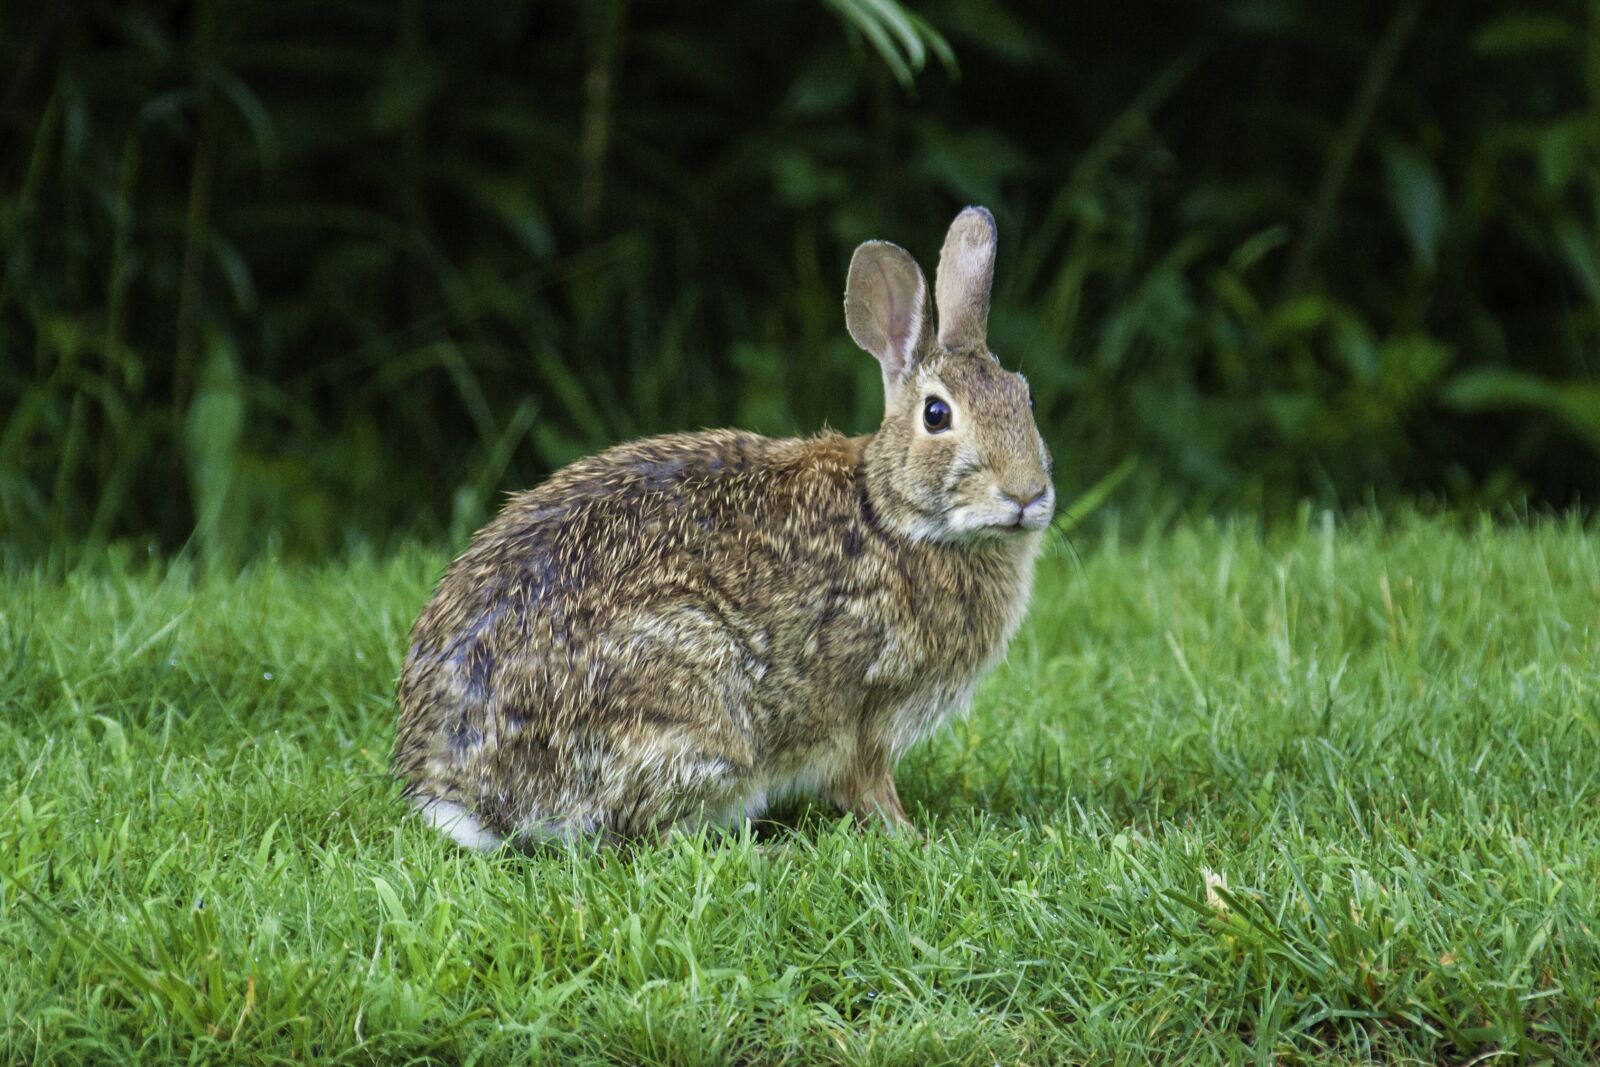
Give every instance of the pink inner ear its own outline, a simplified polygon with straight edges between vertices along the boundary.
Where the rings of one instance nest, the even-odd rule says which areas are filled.
[[[888,347],[886,357],[892,357],[897,369],[904,364],[912,332],[916,326],[911,315],[902,313],[899,295],[890,280],[888,270],[881,264],[875,264],[882,280],[884,320],[878,324]]]
[[[880,325],[881,331],[885,339],[892,345],[895,341],[893,325],[897,317],[895,294],[886,269],[880,264],[875,264],[882,280],[882,290],[884,294],[884,320]]]

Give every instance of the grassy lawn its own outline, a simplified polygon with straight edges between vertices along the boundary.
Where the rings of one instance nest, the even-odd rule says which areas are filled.
[[[480,856],[460,853],[410,820],[385,773],[398,654],[444,556],[422,553],[316,569],[261,564],[237,580],[128,560],[51,581],[27,574],[0,578],[0,1061],[403,1059],[492,1062],[543,1056],[624,1063],[1048,1063],[1066,1061],[1457,1061],[1495,1052],[1581,1062],[1600,1056],[1600,538],[1569,523],[1516,528],[1410,517],[1333,526],[1315,515],[1298,530],[1193,524],[1145,542],[1096,541],[1052,553],[1041,569],[1033,613],[1006,662],[982,687],[972,718],[911,755],[901,769],[901,794],[926,841],[858,834],[818,807],[760,833],[678,838],[665,847]]]

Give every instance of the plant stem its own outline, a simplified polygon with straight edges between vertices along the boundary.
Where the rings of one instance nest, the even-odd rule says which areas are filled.
[[[210,86],[209,64],[215,61],[216,33],[216,16],[213,3],[202,3],[198,12],[195,34],[195,84],[198,132],[191,170],[175,329],[175,354],[172,393],[174,416],[180,415],[187,402],[199,331],[198,322],[205,253],[205,233],[209,218],[216,165],[216,114]]]
[[[579,149],[582,171],[580,191],[580,224],[585,237],[592,239],[599,225],[604,202],[604,174],[611,136],[612,115],[627,8],[626,0],[596,0],[584,11],[588,41],[588,63],[585,74],[581,143]]]
[[[1337,202],[1345,186],[1356,154],[1364,140],[1377,106],[1390,82],[1402,50],[1414,29],[1423,6],[1423,0],[1405,0],[1396,9],[1377,47],[1370,56],[1356,95],[1347,114],[1298,242],[1292,253],[1284,284],[1285,295],[1291,295],[1304,290],[1310,269],[1325,242]]]

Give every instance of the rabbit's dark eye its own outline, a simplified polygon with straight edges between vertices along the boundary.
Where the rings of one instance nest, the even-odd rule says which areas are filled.
[[[1028,398],[1028,402],[1030,409],[1030,411],[1035,410],[1035,401],[1030,391]]]
[[[923,416],[926,428],[933,433],[938,433],[949,429],[951,424],[951,410],[946,401],[937,397],[930,396],[925,401]]]

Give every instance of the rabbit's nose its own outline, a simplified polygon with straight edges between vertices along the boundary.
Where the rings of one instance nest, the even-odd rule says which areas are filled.
[[[1049,486],[1035,489],[1031,487],[1020,492],[1009,490],[1002,490],[1004,496],[1024,511],[1044,498],[1049,493]]]

